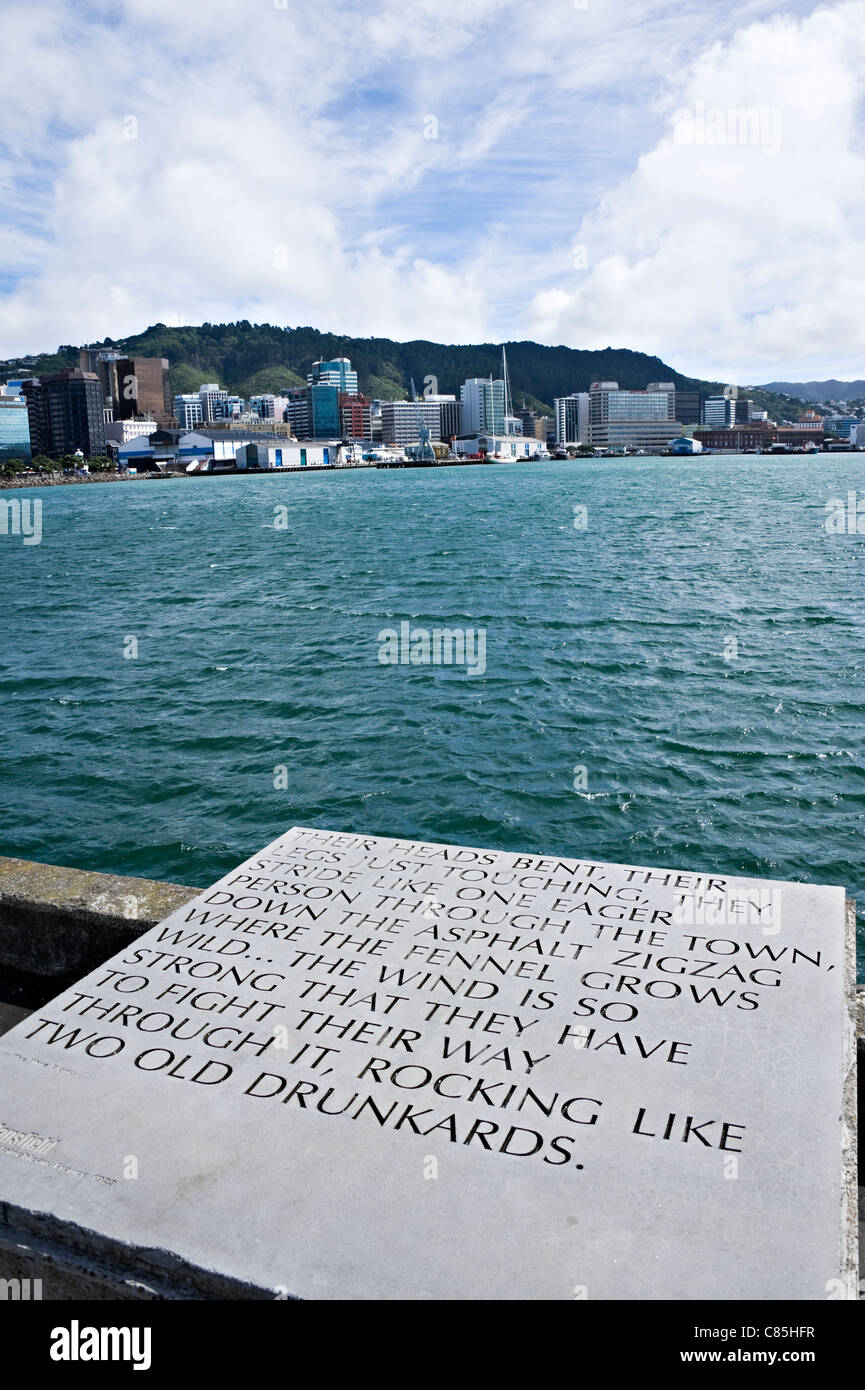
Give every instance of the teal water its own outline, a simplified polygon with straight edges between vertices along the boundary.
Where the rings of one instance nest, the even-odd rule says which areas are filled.
[[[865,536],[827,533],[825,503],[865,484],[865,455],[810,458],[656,459],[147,482],[4,492],[0,498],[42,498],[43,543],[0,534],[2,854],[204,885],[294,823],[492,847],[845,885],[865,908]],[[464,667],[381,665],[377,633],[408,618],[414,626],[486,628],[486,672],[472,677]],[[588,506],[588,529],[574,529],[574,505]]]

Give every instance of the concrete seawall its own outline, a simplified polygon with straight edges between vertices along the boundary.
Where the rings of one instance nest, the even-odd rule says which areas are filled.
[[[192,898],[200,889],[139,878],[103,874],[0,856],[0,1034],[6,1030]]]

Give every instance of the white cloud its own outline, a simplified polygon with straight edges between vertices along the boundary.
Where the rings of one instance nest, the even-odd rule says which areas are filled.
[[[589,269],[535,298],[530,329],[544,340],[589,347],[624,344],[654,353],[691,374],[753,383],[779,375],[861,372],[865,350],[865,162],[862,155],[862,102],[865,89],[865,6],[859,0],[819,10],[802,20],[780,17],[750,25],[702,53],[669,96],[668,108],[694,113],[690,134],[705,143],[680,143],[686,129],[680,116],[634,171],[584,220],[574,240],[588,248]],[[727,111],[760,108],[764,126],[755,128],[757,143],[708,143],[727,131]]]
[[[64,0],[7,0],[4,13],[1,193],[6,225],[0,232],[0,352],[2,356],[138,331],[149,323],[250,318],[358,333],[464,341],[534,335],[580,345],[616,343],[661,352],[686,371],[718,370],[726,360],[770,362],[779,342],[785,359],[811,316],[836,370],[839,343],[858,341],[862,316],[839,276],[854,273],[862,181],[857,142],[862,0],[799,20],[770,21],[776,0],[733,0],[726,15],[727,48],[711,43],[707,0],[650,8],[637,0],[579,10],[568,0],[530,9],[515,0],[383,0],[373,9],[362,0],[279,7],[271,0],[99,0],[87,6]],[[749,149],[690,150],[658,137],[675,106],[752,104],[754,93],[783,110],[783,148],[774,158]],[[572,272],[568,236],[590,248],[589,272]],[[438,121],[437,139],[423,138],[430,114]]]

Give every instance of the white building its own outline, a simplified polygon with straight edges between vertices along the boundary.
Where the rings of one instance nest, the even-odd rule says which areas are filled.
[[[105,424],[104,430],[106,442],[112,441],[119,445],[127,443],[131,440],[142,437],[146,437],[158,431],[160,427],[156,421],[149,420],[126,419]]]
[[[276,471],[309,467],[336,467],[340,459],[340,441],[328,441],[301,443],[280,439],[269,441],[256,441],[245,444],[237,450],[236,463],[238,470],[253,470]]]
[[[718,396],[707,398],[704,405],[703,418],[703,424],[709,427],[721,428],[730,427],[736,423],[736,400],[730,397]]]
[[[590,394],[582,391],[563,398],[556,398],[554,402],[556,429],[556,443],[562,445],[587,443],[589,439],[590,415]]]
[[[250,398],[250,411],[262,419],[270,419],[282,422],[284,418],[284,413],[288,405],[288,399],[283,396],[267,393]]]
[[[492,380],[488,378],[473,378],[465,381],[460,391],[461,405],[461,433],[468,436],[485,433],[505,435],[505,388],[503,380]]]
[[[678,455],[692,455],[700,453],[704,450],[701,442],[692,437],[686,436],[681,436],[672,440],[670,444],[671,453]]]
[[[528,436],[481,434],[471,437],[463,437],[455,440],[453,447],[456,455],[473,456],[481,453],[489,457],[517,460],[527,458],[534,458],[541,454],[546,454],[545,442]]]

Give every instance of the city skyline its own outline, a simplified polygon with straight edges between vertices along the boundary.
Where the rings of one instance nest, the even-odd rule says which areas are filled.
[[[12,2],[5,13],[2,177],[7,211],[0,279],[0,357],[41,351],[57,343],[134,332],[144,322],[329,322],[339,331],[469,342],[523,338],[587,348],[633,347],[706,379],[749,381],[863,376],[865,321],[847,287],[862,263],[861,111],[865,6],[858,0],[823,6],[740,0],[725,12],[722,32],[705,0],[652,12],[626,0],[614,7],[559,1],[529,14],[512,0],[403,5],[387,0],[372,13],[349,1],[302,9],[275,0],[252,11],[235,0],[172,6],[165,0],[76,7],[52,0],[37,10]]]

